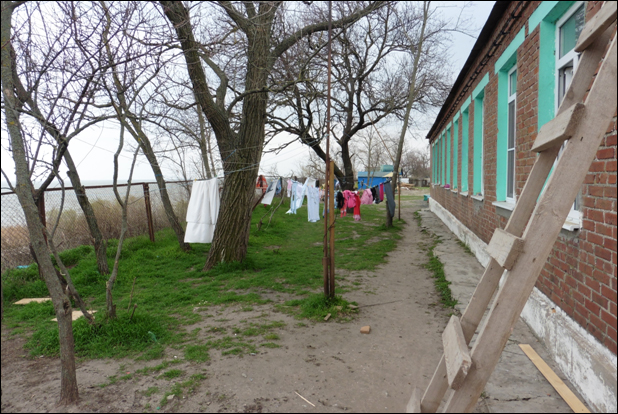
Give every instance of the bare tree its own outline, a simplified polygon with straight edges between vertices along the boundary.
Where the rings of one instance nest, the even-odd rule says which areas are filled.
[[[25,2],[2,1],[1,6],[0,28],[1,56],[1,77],[6,125],[11,143],[13,157],[16,168],[16,180],[15,191],[25,216],[32,246],[37,256],[46,285],[49,291],[58,321],[61,359],[61,383],[60,404],[70,404],[78,401],[78,391],[75,368],[74,341],[72,327],[72,306],[66,291],[64,291],[51,260],[45,237],[46,231],[40,219],[35,200],[28,155],[26,149],[20,117],[23,105],[17,97],[14,76],[12,53],[12,18],[14,11]],[[67,146],[61,144],[54,156],[52,162],[57,168],[62,159]],[[48,178],[51,183],[55,174],[51,173]]]
[[[407,13],[402,13],[400,17],[404,28],[403,34],[409,41],[409,50],[412,61],[410,66],[408,89],[408,101],[395,157],[394,170],[398,172],[400,167],[406,133],[408,129],[411,113],[418,96],[422,93],[422,88],[427,85],[442,93],[442,98],[432,104],[438,106],[445,99],[447,91],[451,88],[444,85],[435,84],[431,79],[429,68],[436,69],[440,67],[444,70],[447,66],[444,59],[445,36],[451,31],[464,29],[466,22],[459,20],[454,25],[442,19],[435,9],[431,10],[431,1],[424,1],[422,7],[422,18],[418,21],[409,21]],[[386,212],[386,227],[392,226],[392,217],[387,207]],[[397,188],[398,174],[393,174],[393,188]],[[425,62],[433,62],[433,65],[426,65]],[[436,67],[436,63],[444,63]],[[406,4],[405,7],[411,7]]]
[[[41,10],[40,5],[24,8],[25,15],[23,35],[10,44],[15,92],[22,105],[22,112],[41,126],[40,134],[49,136],[53,141],[46,143],[63,149],[63,157],[68,169],[67,173],[74,189],[79,204],[84,214],[94,245],[99,273],[104,275],[109,273],[105,243],[92,208],[67,145],[71,139],[95,124],[109,118],[104,114],[96,114],[92,112],[92,107],[97,81],[105,71],[104,65],[89,65],[84,45],[92,34],[77,25],[75,16],[89,13],[88,5],[72,3],[59,3],[55,9],[53,21],[48,21],[46,17],[48,10]],[[36,171],[38,156],[43,149],[40,145],[32,152],[33,160],[32,172]],[[46,30],[42,33],[32,25],[41,24]],[[44,190],[51,182],[45,182],[40,190]],[[46,40],[36,39],[40,36],[44,36]]]
[[[156,45],[153,47],[146,43],[148,39],[138,41],[138,37],[143,37],[142,27],[146,18],[142,12],[143,8],[139,2],[117,5],[122,8],[120,12],[111,12],[105,1],[100,2],[105,21],[102,36],[105,47],[104,56],[111,66],[111,79],[104,79],[105,87],[118,120],[134,139],[149,162],[156,180],[166,215],[181,248],[186,251],[191,248],[184,240],[184,230],[174,211],[167,189],[165,180],[146,127],[143,121],[148,119],[147,107],[154,95],[149,89],[153,86],[152,82],[162,69],[165,46]],[[110,40],[110,34],[112,30],[122,31],[123,37],[113,49]]]
[[[425,178],[430,176],[430,160],[428,151],[420,149],[414,149],[405,151],[402,157],[400,167],[401,165],[402,175],[406,177]]]
[[[328,19],[316,21],[304,27],[298,27],[280,2],[243,2],[241,10],[236,2],[218,1],[215,6],[203,3],[189,10],[182,2],[160,1],[165,16],[169,19],[181,48],[195,95],[216,136],[226,178],[221,198],[221,207],[212,244],[205,267],[205,271],[222,262],[241,261],[246,257],[249,236],[254,188],[265,139],[266,116],[269,91],[285,89],[286,84],[273,85],[268,81],[274,65],[292,46],[305,37],[328,29]],[[336,28],[349,25],[381,6],[383,2],[371,2],[364,8],[356,10],[332,24]],[[316,16],[323,18],[324,13],[318,9],[318,5],[311,3],[296,6],[316,12]],[[219,86],[212,88],[204,64],[218,80]],[[199,24],[200,12],[207,8],[209,23]],[[195,36],[208,31],[200,42]],[[234,97],[226,98],[230,89]]]

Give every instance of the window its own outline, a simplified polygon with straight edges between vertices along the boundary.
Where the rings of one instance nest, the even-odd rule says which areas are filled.
[[[473,191],[474,195],[480,196],[484,195],[483,159],[484,159],[483,149],[484,141],[483,133],[484,115],[484,94],[482,93],[474,99],[474,137],[473,160]]]
[[[459,152],[459,141],[458,139],[459,131],[456,130],[459,129],[459,119],[453,123],[453,188],[457,188],[457,171],[458,163],[457,156]]]
[[[515,67],[508,72],[508,106],[507,153],[507,177],[506,190],[507,188],[506,199],[507,202],[515,203],[515,155],[516,129],[516,108],[517,86],[517,68]]]
[[[462,141],[461,164],[461,192],[468,192],[468,152],[468,141],[469,119],[469,111],[466,109],[462,114]]]
[[[555,107],[556,113],[566,93],[571,82],[579,60],[579,54],[573,50],[585,23],[585,10],[583,2],[578,2],[569,9],[556,23],[556,70],[555,74],[556,84],[555,90],[556,92]],[[580,202],[581,196],[581,192],[579,193],[573,205],[569,214],[569,220],[579,223],[581,222]],[[564,143],[557,158],[559,159],[568,142]]]
[[[446,184],[449,184],[452,188],[451,171],[451,129],[449,128],[446,132]]]

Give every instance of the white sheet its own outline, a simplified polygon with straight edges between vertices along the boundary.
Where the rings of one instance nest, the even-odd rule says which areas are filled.
[[[184,241],[187,243],[212,243],[215,227],[219,212],[220,202],[220,198],[218,188],[218,180],[217,178],[205,181],[197,181],[193,183],[191,195],[187,211],[187,227]]]

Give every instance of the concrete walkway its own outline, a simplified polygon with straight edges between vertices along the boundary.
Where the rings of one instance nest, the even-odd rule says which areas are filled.
[[[475,412],[511,413],[518,412],[573,412],[571,409],[518,346],[520,344],[529,344],[583,402],[583,400],[553,362],[543,345],[531,332],[527,325],[520,319],[513,332],[497,366],[490,379]],[[459,302],[455,309],[463,313],[484,271],[483,267],[472,254],[467,252],[458,239],[443,223],[437,216],[427,209],[422,209],[420,213],[423,227],[429,232],[440,238],[441,242],[434,248],[434,253],[444,265],[445,277],[452,283],[450,287],[453,295]]]

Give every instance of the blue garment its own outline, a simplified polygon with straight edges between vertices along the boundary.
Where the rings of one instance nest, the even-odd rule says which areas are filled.
[[[297,200],[298,196],[297,193],[297,189],[300,184],[298,182],[294,181],[293,180],[292,185],[291,193],[290,210],[285,214],[296,214],[297,206]],[[302,200],[301,198],[301,202],[302,204]]]

